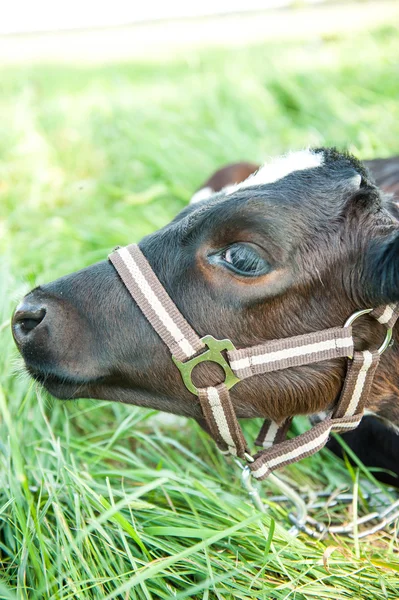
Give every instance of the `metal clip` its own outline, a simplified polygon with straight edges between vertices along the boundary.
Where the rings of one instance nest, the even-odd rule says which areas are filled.
[[[284,495],[285,500],[289,499],[294,505],[296,509],[296,514],[290,513],[289,518],[294,525],[289,531],[290,534],[294,536],[298,535],[299,531],[303,531],[308,518],[306,504],[296,491],[272,473],[268,478]],[[256,508],[262,513],[266,513],[267,509],[262,501],[258,489],[252,485],[252,474],[248,465],[243,466],[238,459],[233,459],[242,470],[241,479],[243,486],[246,490]]]
[[[376,525],[368,529],[364,530],[358,534],[358,538],[362,538],[375,533],[381,530],[392,523],[397,519],[399,519],[399,499],[389,506],[382,512],[377,512],[374,517],[372,512],[368,517],[369,517],[368,521],[374,520],[374,519],[379,521]],[[354,537],[351,533],[349,537]]]
[[[249,467],[247,465],[242,468],[241,480],[243,485],[251,499],[256,508],[262,513],[266,513],[266,507],[262,501],[259,492],[257,488],[252,485],[252,475]]]

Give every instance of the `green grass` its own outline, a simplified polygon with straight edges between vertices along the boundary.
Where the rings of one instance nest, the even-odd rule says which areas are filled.
[[[65,404],[49,400],[23,376],[10,338],[8,319],[17,300],[30,287],[104,258],[112,247],[134,241],[166,223],[186,204],[191,194],[214,169],[230,160],[260,160],[289,149],[322,144],[346,146],[364,158],[399,153],[398,69],[399,39],[395,30],[389,27],[371,34],[306,43],[275,44],[243,49],[192,51],[180,60],[95,67],[40,66],[3,69],[0,76],[0,455],[0,598],[9,599],[214,599],[398,599],[398,540],[386,532],[364,541],[335,538],[320,542],[288,536],[286,507],[271,503],[267,515],[257,513],[240,486],[237,467],[217,453],[211,441],[192,422],[184,421],[177,426],[149,420],[150,410],[85,400]],[[325,451],[283,471],[283,477],[301,491],[357,487],[358,474]],[[267,481],[261,488],[265,499],[276,492]],[[248,437],[254,436],[258,423],[244,423]],[[361,469],[360,490],[365,489],[370,474]],[[357,507],[342,509],[343,520]]]

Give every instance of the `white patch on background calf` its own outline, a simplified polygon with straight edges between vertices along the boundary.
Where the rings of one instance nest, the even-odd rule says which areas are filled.
[[[236,189],[239,184],[235,183],[234,184],[230,184],[225,186],[221,191],[225,193],[227,195],[229,194]]]
[[[206,188],[201,188],[201,189],[194,193],[190,200],[190,204],[193,204],[209,198],[210,197],[215,193],[213,189],[210,187],[204,187]]]
[[[274,159],[264,165],[255,173],[251,175],[244,181],[231,188],[227,193],[229,194],[239,189],[260,185],[269,184],[278,181],[291,173],[321,166],[324,162],[324,154],[321,152],[316,153],[311,150],[307,149],[301,151],[291,152],[283,156]]]

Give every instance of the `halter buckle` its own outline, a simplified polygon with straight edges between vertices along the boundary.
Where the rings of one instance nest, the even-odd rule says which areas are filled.
[[[228,339],[218,340],[210,335],[206,335],[201,340],[207,348],[204,352],[184,362],[178,360],[176,357],[172,356],[173,361],[179,370],[186,388],[196,396],[199,392],[192,382],[192,372],[195,366],[203,362],[213,362],[221,366],[224,371],[225,377],[224,384],[228,390],[241,380],[233,372],[226,358],[223,356],[222,351],[227,351],[235,350],[233,343]]]

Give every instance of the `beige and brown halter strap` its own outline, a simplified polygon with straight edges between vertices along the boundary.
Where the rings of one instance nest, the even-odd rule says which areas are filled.
[[[292,422],[292,418],[290,417],[285,419],[279,424],[269,419],[265,419],[265,420],[256,439],[254,443],[257,446],[263,447],[265,449],[269,448],[274,445],[284,441]]]
[[[148,320],[174,356],[182,361],[205,349],[204,344],[194,330],[188,323],[169,296],[152,269],[147,260],[137,245],[133,244],[127,247],[119,248],[108,257],[118,272],[128,290]]]
[[[274,340],[261,345],[227,352],[231,368],[241,380],[251,376],[303,365],[339,357],[347,357],[353,355],[353,340],[351,327],[339,327],[284,339]]]
[[[395,304],[390,304],[388,305],[379,307],[371,311],[370,315],[374,317],[380,324],[384,325],[387,329],[391,329],[395,324],[399,316],[399,305]]]
[[[299,460],[316,452],[326,444],[331,431],[346,431],[357,427],[361,420],[381,353],[388,347],[392,328],[399,315],[399,306],[392,304],[375,309],[358,311],[348,321],[347,325],[285,339],[273,340],[257,346],[236,350],[229,340],[216,340],[210,336],[200,338],[178,309],[153,271],[147,260],[137,245],[133,244],[127,247],[118,249],[108,256],[132,296],[152,326],[170,350],[175,363],[180,370],[186,387],[199,398],[207,429],[221,450],[247,460],[253,475],[259,479],[264,479],[273,470]],[[263,448],[253,458],[250,454],[229,394],[229,388],[242,379],[274,371],[342,357],[351,358],[341,395],[333,413],[306,432],[290,440],[284,440],[292,419],[288,417],[280,424],[266,419],[255,443]],[[378,351],[354,351],[351,322],[365,312],[387,328],[386,340]],[[226,380],[218,385],[199,389],[195,388],[191,380],[191,371],[200,361],[213,361],[221,365],[225,372]],[[227,361],[224,355],[227,350]]]
[[[243,433],[235,414],[234,408],[231,401],[229,392],[223,383],[215,387],[210,387],[198,390],[198,394],[203,414],[209,430],[213,438],[221,450],[238,457],[245,458],[250,455]]]
[[[264,479],[274,470],[311,455],[324,447],[332,431],[339,432],[348,431],[357,427],[362,419],[365,405],[379,360],[378,352],[363,351],[355,353],[347,374],[338,404],[333,414],[304,433],[292,439],[284,441],[275,440],[276,445],[272,447],[267,447],[254,456],[254,461],[249,466],[254,476],[259,479]],[[277,428],[277,435],[280,435],[280,428]]]

